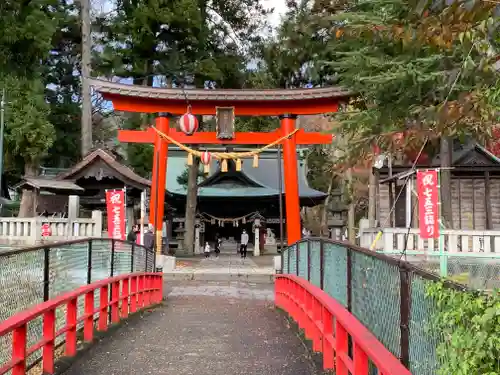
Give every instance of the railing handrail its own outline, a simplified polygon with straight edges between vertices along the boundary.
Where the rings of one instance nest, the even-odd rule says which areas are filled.
[[[286,275],[276,275],[277,278],[290,280],[302,287],[320,303],[322,307],[326,308],[339,323],[344,327],[348,334],[354,341],[354,343],[360,347],[383,374],[388,375],[411,375],[410,371],[359,321],[345,308],[338,302],[318,287],[310,283],[306,280],[295,275],[288,274]]]
[[[97,331],[107,331],[109,323],[117,323],[128,315],[151,305],[161,303],[163,296],[163,273],[139,272],[112,277],[83,286],[30,308],[11,317],[0,323],[0,337],[12,332],[12,350],[11,359],[5,363],[0,363],[0,375],[11,371],[12,375],[25,375],[28,368],[27,363],[27,358],[38,350],[42,349],[41,357],[36,358],[36,362],[42,359],[42,372],[50,374],[54,373],[56,338],[65,334],[65,356],[70,357],[77,355],[77,338],[78,324],[83,323],[83,338],[85,342],[91,342],[94,337],[94,317],[98,314]],[[29,322],[43,315],[43,337],[38,341],[28,346],[27,326]],[[61,306],[66,306],[65,323],[63,327],[57,330],[56,324],[57,320],[56,309]],[[78,297],[84,297],[84,313],[78,317]],[[99,298],[97,309],[95,305],[95,290],[99,290]]]
[[[40,245],[26,247],[9,250],[4,251],[0,252],[0,257],[6,256],[10,256],[26,252],[36,251],[48,248],[51,249],[63,247],[72,245],[80,243],[87,243],[90,241],[104,241],[109,242],[122,243],[132,245],[137,248],[147,249],[145,246],[129,241],[110,238],[90,237],[85,237],[72,240],[52,242],[48,242]]]
[[[446,286],[454,289],[463,291],[468,289],[468,286],[460,284],[448,279],[442,280],[438,275],[434,274],[407,261],[386,255],[386,254],[370,250],[350,243],[346,241],[339,241],[328,238],[320,237],[307,237],[299,240],[292,244],[287,246],[281,254],[283,256],[286,250],[291,248],[296,245],[297,249],[300,243],[306,243],[309,241],[321,241],[350,248],[352,250],[363,254],[370,257],[375,258],[398,267],[403,270],[416,274],[430,281],[443,281]]]
[[[125,274],[105,279],[79,287],[72,291],[63,294],[41,303],[29,309],[16,314],[0,323],[0,337],[24,324],[40,316],[46,312],[85,294],[101,287],[119,281],[133,277],[144,276],[152,276],[157,275],[157,273],[151,272],[137,272],[135,273]]]

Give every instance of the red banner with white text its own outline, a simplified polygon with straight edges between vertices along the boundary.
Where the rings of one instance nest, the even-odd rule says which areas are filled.
[[[439,237],[439,209],[438,205],[439,201],[439,190],[438,170],[428,170],[426,171],[417,171],[417,184],[419,204],[419,219],[420,237],[424,239],[437,238]]]
[[[106,192],[107,217],[108,223],[108,236],[114,239],[125,240],[126,236],[125,229],[125,190],[110,190]]]

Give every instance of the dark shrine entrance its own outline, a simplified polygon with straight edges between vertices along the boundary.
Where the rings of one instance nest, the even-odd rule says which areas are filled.
[[[297,145],[328,144],[332,143],[332,135],[305,132],[296,128],[296,115],[310,115],[337,112],[339,102],[346,99],[350,93],[335,87],[306,89],[274,90],[237,90],[167,89],[119,84],[93,79],[90,84],[108,100],[112,101],[115,110],[150,113],[157,113],[156,126],[144,131],[119,131],[120,142],[151,143],[155,145],[154,169],[150,207],[150,221],[157,230],[157,252],[161,250],[161,230],[163,219],[169,144],[173,144],[186,151],[189,155],[200,158],[204,164],[210,164],[210,155],[191,149],[188,145],[229,145],[260,145],[268,148],[281,144],[283,148],[283,162],[287,243],[291,244],[301,239],[300,198],[299,200]],[[281,120],[281,127],[275,131],[258,133],[239,133],[234,131],[234,116],[279,116]],[[188,123],[193,121],[193,115],[217,115],[217,132],[199,132],[191,134],[177,130],[168,123],[172,116],[184,114]],[[246,158],[257,159],[264,149],[257,149],[250,152],[216,152],[211,154],[223,164],[232,159],[239,167]],[[189,102],[189,113],[185,113]]]

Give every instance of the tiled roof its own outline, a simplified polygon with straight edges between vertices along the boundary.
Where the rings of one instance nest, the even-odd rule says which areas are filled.
[[[212,161],[211,166],[211,172],[205,181],[201,182],[198,194],[199,198],[227,198],[279,196],[280,192],[279,183],[277,154],[276,150],[267,150],[260,155],[258,168],[252,168],[252,159],[242,159],[242,170],[240,173],[250,179],[254,186],[236,186],[232,187],[225,183],[212,183],[213,179],[220,175],[224,176],[224,173],[220,171],[216,161]],[[177,177],[183,173],[187,168],[186,161],[186,154],[176,148],[172,147],[169,150],[166,187],[168,192],[180,195],[187,195],[186,187],[179,184]],[[303,161],[298,161],[298,178],[299,195],[301,199],[323,199],[328,195],[310,187],[307,182],[305,167]],[[282,181],[284,193],[284,177]]]
[[[151,181],[147,180],[136,174],[133,170],[117,161],[116,158],[105,151],[101,149],[97,149],[89,154],[72,168],[56,176],[57,181],[64,180],[69,178],[88,166],[97,158],[102,159],[109,167],[113,169],[124,177],[128,179],[146,187],[151,187]]]
[[[154,88],[136,85],[132,85],[116,83],[95,79],[91,79],[90,84],[100,93],[156,99],[179,100],[186,100],[186,98],[191,101],[201,100],[222,101],[236,101],[240,100],[251,101],[287,101],[341,97],[346,97],[350,95],[348,91],[339,87],[333,87],[302,89],[269,89],[263,90],[243,89],[239,90],[229,89],[218,89],[214,90],[200,89],[190,89]]]
[[[21,188],[26,185],[37,189],[55,190],[78,191],[84,191],[84,189],[71,181],[56,181],[52,179],[36,178],[32,178],[26,177],[14,187],[17,189]]]

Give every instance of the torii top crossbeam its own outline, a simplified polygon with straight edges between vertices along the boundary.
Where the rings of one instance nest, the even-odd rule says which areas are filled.
[[[112,101],[115,110],[134,112],[157,113],[156,128],[173,140],[182,144],[220,144],[225,145],[270,144],[287,135],[292,134],[281,142],[283,146],[285,185],[285,200],[287,235],[289,245],[301,238],[301,225],[297,178],[297,165],[296,144],[330,144],[333,138],[331,134],[312,133],[301,130],[295,132],[297,115],[310,115],[336,112],[341,101],[345,101],[349,96],[349,92],[336,87],[305,89],[235,90],[175,89],[154,88],[114,83],[100,80],[91,80],[90,84],[107,100]],[[272,132],[228,132],[222,138],[220,132],[199,132],[190,136],[169,127],[169,116],[174,115],[183,115],[187,110],[187,102],[193,115],[216,115],[220,109],[230,109],[230,116],[281,116],[281,128]],[[155,143],[154,175],[153,175],[150,214],[150,220],[157,229],[157,239],[161,240],[161,232],[163,215],[168,145],[168,141],[162,137],[152,128],[142,131],[120,130],[118,138],[121,142],[148,143]]]

